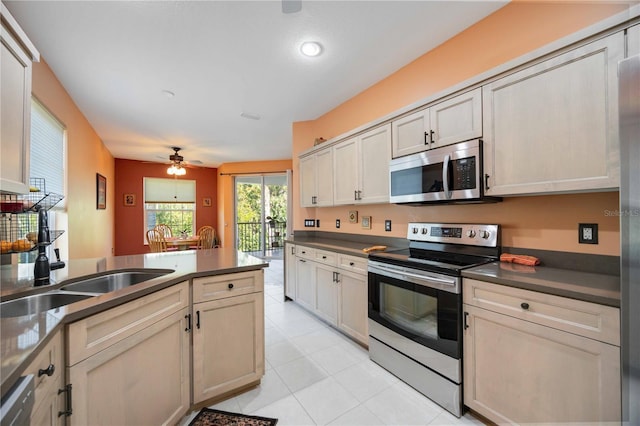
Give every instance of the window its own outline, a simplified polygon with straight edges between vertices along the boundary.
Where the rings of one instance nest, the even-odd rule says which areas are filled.
[[[193,235],[195,231],[195,192],[196,182],[192,180],[153,178],[144,178],[145,220],[145,244],[146,242],[146,231],[152,228],[158,224],[165,224],[170,226],[175,236],[181,232],[185,232],[190,235]]]
[[[33,178],[43,178],[45,181],[47,193],[65,194],[65,128],[42,104],[35,99],[32,99],[31,123],[30,176]]]

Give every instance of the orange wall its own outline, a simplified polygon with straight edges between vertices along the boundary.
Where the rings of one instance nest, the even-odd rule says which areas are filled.
[[[234,194],[235,192],[233,176],[227,174],[241,175],[246,174],[253,174],[281,172],[292,169],[292,160],[276,160],[274,161],[264,161],[248,162],[226,163],[220,166],[218,170],[220,174],[217,181],[218,187],[218,214],[219,220],[217,230],[223,247],[234,247],[235,229]]]
[[[531,2],[523,1],[510,3],[493,14],[317,119],[293,124],[293,139],[294,177],[299,169],[298,154],[312,147],[314,139],[321,136],[327,139],[333,138],[493,68],[626,9],[628,5],[621,4],[586,2]],[[499,204],[456,206],[427,206],[415,207],[388,205],[351,206],[326,208],[299,208],[299,189],[297,184],[294,188],[294,229],[303,229],[303,219],[308,218],[320,218],[320,230],[327,231],[404,237],[408,221],[473,222],[500,223],[503,227],[503,245],[528,248],[613,255],[619,255],[619,220],[604,212],[619,209],[618,192],[509,198]],[[578,244],[578,222],[599,223],[599,245]],[[358,210],[360,216],[372,215],[372,230],[362,230],[359,225],[348,224],[348,210]],[[384,232],[384,219],[392,219],[393,232]],[[335,229],[335,219],[341,219],[342,226],[339,230]]]
[[[114,159],[90,124],[76,105],[44,60],[38,63],[34,63],[33,74],[32,93],[66,128],[67,143],[66,186],[65,213],[59,215],[66,223],[63,227],[65,232],[56,243],[63,246],[61,252],[64,253],[64,247],[68,246],[68,259],[111,256],[114,245],[114,194],[113,190],[114,174]],[[96,172],[107,178],[107,208],[103,210],[96,210]]]
[[[143,177],[167,178],[167,164],[149,163],[132,160],[115,159],[115,183],[114,187],[115,199],[115,215],[116,231],[115,235],[116,247],[116,255],[124,255],[146,253],[150,251],[145,244],[144,209]],[[196,180],[196,230],[205,225],[215,225],[217,221],[217,169],[213,168],[196,167],[187,169],[187,174],[177,179]],[[124,194],[135,194],[135,206],[124,206]],[[212,206],[208,207],[203,206],[203,197],[212,199]]]

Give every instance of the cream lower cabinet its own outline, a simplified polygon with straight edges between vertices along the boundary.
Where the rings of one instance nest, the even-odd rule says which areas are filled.
[[[487,195],[508,195],[613,190],[619,186],[619,157],[617,63],[624,57],[624,35],[619,32],[501,78],[483,86],[484,171]]]
[[[137,424],[172,425],[178,423],[190,407],[190,381],[189,358],[190,340],[188,315],[189,293],[189,282],[185,282],[67,325],[67,383],[72,384],[72,414],[67,418],[70,425],[130,425]]]
[[[295,269],[296,302],[363,345],[368,345],[368,314],[367,259],[304,246],[296,245],[296,262],[292,262]]]
[[[616,322],[619,317],[618,309],[614,308],[487,283],[465,279],[464,286],[464,404],[497,424],[547,424],[619,422],[621,413],[620,386],[620,348],[616,345],[580,335],[582,330],[591,336],[602,336],[603,340],[619,342],[619,329],[615,335]]]
[[[63,412],[66,411],[64,393],[58,393],[63,389],[64,373],[63,357],[64,347],[62,331],[58,331],[44,348],[39,353],[31,364],[23,373],[23,375],[33,374],[35,377],[35,400],[31,418],[31,426],[45,426],[64,425],[65,418]]]
[[[265,371],[264,350],[264,311],[263,270],[199,278],[193,279],[193,403],[197,404],[217,398],[246,386],[259,383]]]

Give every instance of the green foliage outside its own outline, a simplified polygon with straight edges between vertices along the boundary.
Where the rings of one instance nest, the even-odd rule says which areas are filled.
[[[279,229],[286,222],[287,200],[287,195],[286,186],[278,185],[265,185],[265,217],[261,218],[261,185],[257,183],[239,183],[236,185],[237,205],[237,211],[239,250],[244,251],[257,251],[261,249],[261,229],[263,222],[268,222],[273,221],[279,224]]]
[[[174,235],[177,236],[184,231],[189,235],[193,235],[195,231],[194,228],[194,203],[160,203],[156,204],[150,203],[146,203],[147,223],[147,227],[151,229],[158,224],[166,224],[170,226]]]

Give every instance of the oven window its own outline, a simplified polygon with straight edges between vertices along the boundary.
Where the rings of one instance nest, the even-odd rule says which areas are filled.
[[[380,315],[387,320],[401,328],[408,331],[417,336],[425,338],[438,339],[438,303],[435,297],[388,284],[380,282]]]

